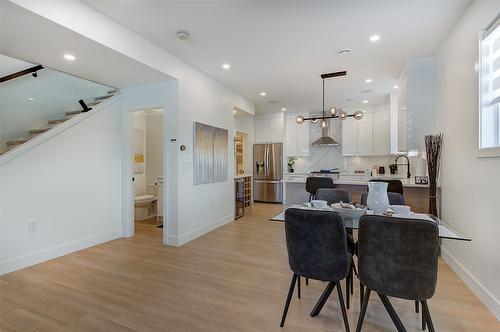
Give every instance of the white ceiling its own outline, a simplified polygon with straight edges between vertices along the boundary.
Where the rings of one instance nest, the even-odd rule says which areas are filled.
[[[316,111],[321,109],[321,73],[348,70],[348,77],[344,79],[332,79],[327,82],[327,103],[339,106],[358,106],[363,99],[369,100],[369,105],[379,103],[387,98],[407,58],[433,55],[441,42],[470,4],[470,0],[371,0],[331,1],[327,2],[309,1],[296,2],[286,1],[161,1],[83,0],[88,4],[118,22],[149,39],[177,56],[231,87],[256,103],[258,112],[275,111],[285,107],[290,111]],[[191,32],[191,39],[186,41],[177,40],[176,33],[179,29]],[[352,48],[352,54],[342,57],[336,53],[343,48]],[[369,43],[369,37],[374,34],[382,35],[379,43]],[[231,69],[225,72],[220,66],[226,62],[231,63]],[[361,94],[364,89],[373,89],[373,93]],[[368,84],[363,81],[367,78],[372,78],[374,83]],[[347,98],[356,98],[357,102],[346,102]],[[268,92],[266,97],[260,97],[260,91]]]
[[[169,79],[170,77],[147,66],[93,41],[79,34],[16,5],[10,2],[0,0],[0,53],[19,59],[42,65],[83,78],[110,86],[119,88],[156,82]],[[63,59],[65,53],[76,55],[76,61],[71,62]]]

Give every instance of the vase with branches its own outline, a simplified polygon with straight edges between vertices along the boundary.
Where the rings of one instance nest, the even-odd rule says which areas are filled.
[[[441,154],[443,136],[441,133],[436,135],[426,135],[425,138],[426,154],[428,170],[429,178],[429,213],[437,217],[438,217],[437,204],[437,182],[439,174]]]

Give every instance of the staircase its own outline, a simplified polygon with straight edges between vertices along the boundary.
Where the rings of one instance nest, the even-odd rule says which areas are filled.
[[[43,128],[33,129],[28,131],[27,135],[18,139],[9,141],[6,142],[5,146],[0,146],[0,156],[15,148],[16,148],[28,142],[37,136],[50,130],[58,125],[63,123],[68,120],[84,112],[83,110],[66,111],[61,118],[54,119],[48,121],[48,126]],[[94,101],[87,104],[90,109],[94,107],[103,101],[115,95],[119,90],[109,90],[107,94],[105,95],[94,98]]]

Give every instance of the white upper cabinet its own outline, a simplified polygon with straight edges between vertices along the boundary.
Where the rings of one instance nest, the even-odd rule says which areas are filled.
[[[285,115],[286,121],[286,155],[291,156],[300,157],[309,156],[310,139],[309,138],[309,122],[307,121],[302,124],[297,124],[295,120],[297,115]]]
[[[358,129],[356,121],[352,119],[347,119],[342,121],[342,140],[341,144],[342,150],[342,154],[346,156],[357,155],[358,153]]]
[[[399,83],[398,104],[398,148],[400,152],[413,151],[425,151],[424,135],[435,134],[435,109],[434,102],[435,98],[434,57],[425,57],[408,60],[405,67],[405,71],[401,76]]]
[[[389,103],[370,108],[366,108],[362,120],[354,120],[352,117],[342,121],[342,154],[345,156],[354,156],[389,155],[391,147],[391,133]]]
[[[358,137],[357,145],[358,155],[372,155],[373,148],[372,121],[372,113],[364,113],[362,120],[356,120],[352,118],[346,119],[344,121],[351,121],[357,123],[357,139]]]
[[[278,142],[285,142],[284,117],[283,111],[277,113],[273,113],[257,114],[255,118],[255,143]]]
[[[390,124],[390,113],[389,109],[384,109],[377,111],[372,112],[372,132],[373,141],[372,152],[373,155],[389,155],[391,147]]]

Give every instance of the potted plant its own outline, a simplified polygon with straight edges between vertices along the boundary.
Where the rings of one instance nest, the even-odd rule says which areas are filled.
[[[290,173],[294,173],[294,166],[297,159],[296,157],[288,157],[288,164],[287,162],[288,168],[288,172]]]

